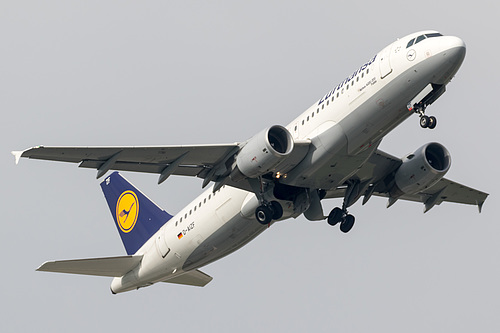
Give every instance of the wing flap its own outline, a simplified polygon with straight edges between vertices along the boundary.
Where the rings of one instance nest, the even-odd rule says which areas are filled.
[[[134,162],[123,162],[119,161],[115,162],[112,168],[113,170],[126,171],[140,172],[147,173],[160,174],[164,168],[168,166],[168,164],[140,163]],[[201,166],[193,166],[185,165],[183,166],[178,166],[175,170],[173,174],[175,175],[188,176],[196,176],[201,173],[205,168]],[[86,168],[99,169],[103,162],[98,160],[85,160],[80,163],[79,167]]]
[[[100,276],[117,277],[122,276],[131,270],[139,264],[143,256],[130,255],[130,256],[107,257],[101,258],[92,258],[56,261],[50,261],[46,262],[39,267],[37,271],[64,273],[75,274]]]
[[[213,278],[199,270],[194,270],[185,273],[176,277],[164,281],[162,282],[170,283],[186,285],[203,287],[210,282]]]

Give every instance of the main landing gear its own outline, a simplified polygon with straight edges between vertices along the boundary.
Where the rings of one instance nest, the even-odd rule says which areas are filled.
[[[283,209],[280,203],[276,201],[272,201],[268,203],[264,203],[258,207],[255,212],[255,215],[258,222],[264,225],[269,224],[273,220],[279,220],[283,215]]]
[[[347,210],[336,207],[330,213],[327,219],[328,224],[332,226],[333,226],[337,225],[340,221],[340,230],[344,233],[345,233],[349,232],[352,228],[355,222],[355,217],[352,215],[348,214]]]
[[[425,115],[425,110],[427,106],[426,104],[421,102],[416,104],[412,107],[408,108],[411,110],[414,110],[414,112],[419,114],[420,120],[419,122],[421,127],[424,128],[434,129],[437,125],[437,121],[436,117],[432,116],[429,116]]]
[[[360,197],[363,192],[366,188],[368,182],[361,183],[359,180],[352,180],[348,182],[347,187],[345,191],[343,203],[342,208],[337,207],[332,210],[328,216],[327,221],[329,225],[334,226],[340,223],[340,230],[344,233],[349,232],[352,228],[355,222],[355,217],[347,212],[347,208],[353,205]]]

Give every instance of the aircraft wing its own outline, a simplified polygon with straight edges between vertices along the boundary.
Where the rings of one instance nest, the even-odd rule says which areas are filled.
[[[232,168],[234,157],[245,144],[233,143],[231,144],[200,145],[158,146],[93,147],[49,147],[39,146],[20,151],[12,151],[17,164],[21,157],[26,158],[75,163],[79,163],[79,167],[97,169],[97,179],[110,170],[130,171],[160,174],[158,181],[159,185],[171,175],[194,176],[204,179],[203,187],[213,180],[216,184],[213,191],[225,184],[249,191],[254,191],[247,178],[234,183],[229,177]],[[291,155],[286,160],[283,169],[291,168],[302,160],[309,148],[310,141],[306,140],[295,141],[295,148]]]
[[[76,163],[80,163],[78,167],[98,169],[98,179],[109,170],[134,171],[138,172],[163,174],[159,181],[163,181],[170,175],[197,176],[203,178],[208,171],[217,165],[221,165],[239,149],[239,144],[204,145],[155,146],[104,147],[49,147],[39,146],[19,152],[13,152],[17,163],[21,157],[26,158]]]
[[[449,202],[474,205],[477,205],[480,211],[488,195],[487,193],[466,186],[445,178],[443,178],[431,187],[415,194],[405,194],[398,198],[398,200],[406,200],[424,203],[426,212],[436,205],[440,205],[443,202]],[[398,168],[402,163],[401,159],[390,155],[378,149],[370,158],[366,164],[358,171],[357,175],[361,180],[366,179],[370,179],[373,187],[372,195],[390,198],[387,186],[384,182],[384,179]],[[342,186],[327,192],[325,198],[335,198],[344,197],[346,187]],[[368,193],[368,188],[363,201],[363,204],[367,202],[369,198]]]

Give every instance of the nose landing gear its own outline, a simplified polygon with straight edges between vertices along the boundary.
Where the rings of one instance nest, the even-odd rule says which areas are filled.
[[[428,116],[424,115],[420,117],[420,125],[422,128],[426,128],[433,129],[436,127],[437,123],[437,121],[435,117],[433,116]]]
[[[420,120],[419,122],[421,127],[424,128],[434,129],[437,125],[437,121],[436,117],[432,116],[429,116],[425,115],[425,110],[427,106],[425,103],[419,102],[421,103],[417,103],[412,107],[410,106],[408,107],[410,111],[413,110],[414,112],[419,114]]]

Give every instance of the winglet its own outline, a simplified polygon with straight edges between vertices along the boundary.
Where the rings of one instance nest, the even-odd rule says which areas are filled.
[[[18,164],[21,157],[24,152],[25,151],[11,151],[12,155],[14,155],[15,159],[16,166]]]

